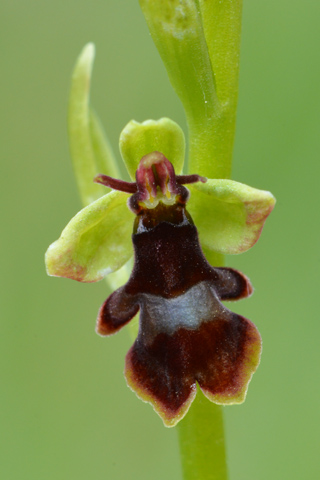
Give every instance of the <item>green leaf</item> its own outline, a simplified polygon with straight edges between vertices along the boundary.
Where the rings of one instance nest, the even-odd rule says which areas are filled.
[[[209,402],[198,387],[196,397],[188,413],[177,426],[180,442],[180,448],[184,480],[227,480],[228,476],[227,474],[225,444],[223,418],[223,411],[221,406]]]
[[[114,158],[108,141],[105,137],[102,128],[96,115],[91,112],[89,102],[90,85],[93,62],[95,53],[94,44],[90,43],[85,46],[78,59],[75,66],[72,77],[69,105],[68,125],[70,149],[73,165],[78,187],[83,205],[88,205],[102,196],[106,193],[105,188],[93,182],[93,178],[99,173],[118,176],[118,172]]]
[[[216,0],[198,0],[204,33],[214,76],[217,95],[220,103],[224,109],[229,108],[236,108],[238,89],[238,83],[240,52],[241,28],[242,4],[242,0],[227,0],[222,1]]]
[[[265,221],[275,205],[275,199],[270,192],[259,190],[231,180],[209,180],[205,184],[200,183],[190,186],[191,196],[187,207],[198,229],[201,244],[207,249],[224,254],[238,254],[247,250],[255,244],[259,237]]]
[[[101,280],[104,276],[117,270],[129,260],[133,253],[131,238],[134,216],[125,203],[130,195],[122,192],[112,191],[83,209],[72,219],[63,231],[59,239],[50,246],[46,254],[46,266],[48,275],[70,278],[82,282],[93,282]]]
[[[148,25],[150,32],[165,65],[171,82],[182,102],[188,116],[190,115],[195,119],[205,118],[207,110],[212,114],[217,106],[217,101],[209,55],[203,30],[200,12],[196,0],[186,0],[182,2],[178,0],[165,1],[161,0],[140,0],[140,4]]]
[[[182,172],[185,154],[185,140],[183,131],[175,122],[168,118],[162,118],[156,121],[154,120],[147,120],[141,123],[137,122],[133,120],[128,123],[122,131],[120,135],[119,145],[121,154],[131,178],[135,180],[135,174],[140,161],[143,156],[154,151],[158,151],[164,154],[173,165],[177,174]]]

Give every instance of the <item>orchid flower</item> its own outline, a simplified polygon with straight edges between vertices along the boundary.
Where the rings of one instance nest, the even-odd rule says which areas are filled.
[[[258,190],[230,180],[207,179],[196,174],[182,175],[184,140],[182,129],[171,120],[165,118],[158,121],[130,122],[120,135],[120,149],[131,176],[136,168],[136,182],[128,182],[102,174],[96,176],[95,181],[113,190],[87,206],[74,217],[63,231],[59,239],[49,247],[45,258],[49,275],[65,277],[84,282],[96,282],[122,267],[134,253],[134,265],[129,281],[112,293],[101,308],[98,316],[97,333],[105,336],[112,335],[125,325],[140,311],[140,323],[138,336],[126,359],[125,375],[128,385],[144,400],[150,402],[167,426],[174,426],[186,413],[196,393],[196,382],[210,401],[220,404],[242,403],[245,397],[248,384],[259,363],[261,347],[261,339],[256,327],[247,319],[228,310],[220,301],[244,298],[252,294],[252,287],[246,276],[231,268],[213,268],[206,259],[200,247],[222,253],[241,253],[254,245],[274,204],[274,197],[268,192]]]

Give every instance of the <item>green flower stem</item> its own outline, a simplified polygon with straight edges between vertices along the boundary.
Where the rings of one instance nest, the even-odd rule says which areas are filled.
[[[196,172],[200,175],[204,175],[209,178],[224,179],[230,178],[231,174],[232,158],[234,131],[233,119],[225,117],[223,111],[219,120],[215,118],[211,117],[205,125],[198,121],[196,123],[192,117],[187,116],[187,120],[189,129],[189,172]],[[216,140],[220,137],[220,143]]]
[[[178,425],[178,430],[180,445],[180,449],[183,472],[183,478],[186,480],[227,480],[227,475],[225,445],[222,406],[209,403],[198,387],[197,395],[187,415]]]

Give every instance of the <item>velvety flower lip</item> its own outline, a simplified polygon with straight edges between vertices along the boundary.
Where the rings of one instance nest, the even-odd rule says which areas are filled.
[[[134,267],[128,282],[109,296],[100,309],[97,325],[97,332],[102,335],[112,335],[124,326],[140,311],[140,324],[138,336],[126,357],[125,374],[128,385],[141,399],[150,402],[167,426],[174,426],[186,413],[196,393],[196,383],[210,400],[220,404],[240,403],[244,400],[249,382],[259,363],[261,348],[260,335],[252,322],[226,308],[220,301],[235,300],[249,296],[252,292],[252,287],[247,277],[232,268],[213,268],[206,260],[200,247],[197,230],[185,206],[189,195],[187,191],[177,180],[172,165],[166,169],[167,160],[159,152],[140,163],[137,173],[136,190],[129,201],[129,206],[137,214],[132,239],[134,250]],[[169,194],[174,196],[174,201],[171,205],[163,201]],[[99,177],[99,181],[111,187],[109,179]],[[133,190],[132,183],[125,186],[123,182],[117,186]],[[184,179],[191,182],[205,179],[193,177]],[[150,170],[145,170],[146,160],[150,160]]]

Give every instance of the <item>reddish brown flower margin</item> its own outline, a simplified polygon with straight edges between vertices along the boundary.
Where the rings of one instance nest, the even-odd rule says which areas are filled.
[[[127,382],[140,398],[151,403],[166,425],[173,426],[184,416],[196,394],[196,382],[210,400],[219,404],[240,403],[244,400],[249,382],[259,363],[261,350],[261,339],[258,331],[252,322],[230,311],[222,304],[221,300],[237,300],[251,295],[252,289],[249,279],[237,270],[229,268],[213,268],[206,260],[200,247],[197,230],[185,207],[189,196],[188,190],[182,185],[207,180],[197,175],[176,176],[172,165],[160,152],[152,152],[141,159],[136,175],[136,183],[128,183],[102,175],[96,177],[96,181],[114,189],[132,193],[127,206],[137,215],[132,236],[135,256],[134,268],[128,282],[109,296],[100,309],[97,325],[97,333],[106,336],[114,334],[131,320],[140,311],[140,326],[138,336],[126,357],[125,374]]]

